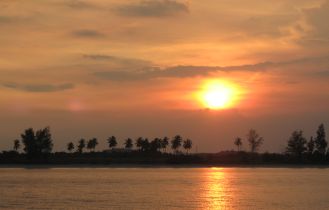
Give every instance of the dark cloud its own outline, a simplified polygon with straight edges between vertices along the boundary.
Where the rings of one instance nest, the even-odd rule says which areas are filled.
[[[213,72],[220,71],[237,71],[241,70],[246,71],[258,71],[265,70],[270,63],[260,63],[262,64],[239,66],[229,66],[225,67],[215,66],[176,66],[165,68],[155,67],[151,67],[151,66],[141,70],[137,70],[131,71],[123,70],[103,71],[94,73],[95,76],[105,79],[122,81],[125,80],[137,80],[157,78],[183,78],[199,76],[205,76]]]
[[[81,29],[83,30],[78,30],[73,32],[73,35],[77,37],[88,38],[103,38],[105,35],[102,33],[98,31],[94,30],[86,29]]]
[[[245,32],[254,36],[276,37],[279,37],[287,35],[287,31],[282,30],[283,27],[285,27],[289,26],[297,21],[299,17],[298,15],[286,14],[279,14],[275,15],[263,15],[253,16],[249,18],[245,21],[239,26],[239,29],[244,29]]]
[[[117,81],[131,81],[149,79],[153,77],[149,74],[145,72],[129,72],[124,70],[120,71],[118,70],[116,71],[108,71],[96,72],[93,74],[97,77],[108,80]]]
[[[109,55],[97,54],[88,54],[84,55],[84,57],[89,59],[96,60],[108,60],[112,61],[113,60],[117,60],[117,57]]]
[[[0,23],[4,23],[13,22],[11,21],[16,20],[12,17],[4,16],[0,16]]]
[[[126,58],[109,55],[99,54],[87,54],[82,56],[84,57],[84,58],[95,61],[110,62],[122,65],[122,67],[137,67],[135,68],[146,67],[151,65],[153,64],[149,61],[140,59]]]
[[[33,17],[28,17],[12,16],[1,16],[0,14],[0,25],[3,24],[8,24],[19,23],[23,23],[30,20]]]
[[[313,73],[312,75],[313,75],[317,76],[321,78],[325,78],[328,79],[329,75],[329,70],[325,70],[323,71],[318,71]]]
[[[84,1],[78,0],[73,0],[66,2],[66,5],[71,8],[76,9],[87,9],[94,8],[96,7],[92,4],[88,3]]]
[[[305,18],[308,23],[312,28],[312,30],[308,33],[305,36],[302,41],[307,44],[313,44],[319,46],[325,44],[327,47],[329,43],[329,25],[326,20],[329,20],[329,1],[325,1],[320,7],[304,10],[305,16]]]
[[[189,9],[187,5],[183,3],[177,1],[171,0],[145,0],[137,4],[127,5],[129,4],[120,6],[115,9],[118,14],[125,16],[131,16],[152,17],[156,17],[171,16],[183,13],[188,13]]]
[[[95,72],[94,75],[100,78],[117,81],[121,81],[128,80],[126,81],[137,80],[149,79],[158,78],[183,78],[201,76],[206,76],[212,73],[222,71],[222,72],[245,71],[255,72],[264,71],[271,69],[283,68],[287,66],[294,65],[308,64],[329,63],[329,56],[323,56],[325,57],[320,57],[304,58],[280,62],[264,62],[260,63],[235,66],[190,66],[182,65],[163,68],[151,66],[146,67],[143,69],[120,69],[108,71],[103,71]]]
[[[42,84],[33,84],[23,85],[15,83],[6,83],[2,85],[7,88],[14,89],[22,91],[33,92],[53,92],[62,91],[75,88],[74,87],[74,85],[70,83],[62,84],[58,85]]]

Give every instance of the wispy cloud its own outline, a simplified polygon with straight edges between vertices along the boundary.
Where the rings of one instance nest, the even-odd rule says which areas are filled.
[[[24,84],[10,83],[7,83],[3,84],[4,87],[17,90],[29,92],[54,92],[67,90],[75,88],[74,87],[74,85],[70,83],[61,84],[57,85],[45,84]]]
[[[133,58],[127,58],[110,55],[100,54],[86,54],[82,56],[84,57],[84,58],[89,60],[105,62],[110,62],[122,65],[123,69],[125,67],[135,67],[137,68],[151,66],[152,64],[152,62],[146,60]]]
[[[73,32],[73,35],[77,37],[86,38],[102,38],[106,36],[102,33],[96,30],[86,29],[80,29],[82,30],[77,30]]]
[[[87,2],[80,0],[71,0],[65,3],[68,7],[75,9],[85,9],[96,8],[96,6],[88,2]]]
[[[95,72],[94,75],[100,78],[111,80],[116,80],[121,81],[128,80],[138,80],[158,78],[183,78],[199,76],[204,76],[208,75],[213,72],[222,71],[237,71],[241,70],[246,71],[258,71],[265,70],[268,65],[273,65],[270,63],[260,63],[262,64],[239,66],[229,66],[225,67],[215,66],[174,66],[165,68],[155,67],[150,66],[143,69],[135,69],[132,71],[123,70],[117,71],[118,70],[108,71],[103,71]]]
[[[319,71],[312,73],[311,77],[312,76],[319,76],[317,77],[328,79],[329,75],[329,70],[325,70],[323,71]]]
[[[125,16],[131,16],[152,17],[156,17],[171,16],[183,13],[188,13],[189,9],[187,5],[183,3],[177,1],[171,0],[146,0],[136,4],[130,4],[119,6],[114,10],[116,10],[118,14]]]
[[[329,28],[327,23],[328,22],[324,21],[329,19],[329,2],[328,0],[318,7],[303,10],[303,12],[305,16],[304,18],[311,27],[311,30],[308,30],[308,33],[303,37],[302,42],[303,44],[307,44],[319,46],[328,46],[329,42]]]
[[[138,80],[158,78],[183,78],[201,76],[206,76],[212,73],[223,71],[222,72],[244,71],[255,72],[266,71],[270,69],[274,69],[283,68],[287,66],[294,65],[311,64],[315,63],[324,62],[329,64],[329,56],[325,56],[321,57],[304,58],[279,62],[265,62],[253,64],[240,65],[234,66],[205,66],[181,65],[163,68],[152,66],[145,67],[144,69],[115,70],[105,71],[98,71],[93,74],[98,77],[103,79],[123,81],[125,80],[129,81],[134,80]]]
[[[7,24],[20,23],[25,22],[31,19],[32,17],[16,16],[10,16],[0,15],[0,24]]]

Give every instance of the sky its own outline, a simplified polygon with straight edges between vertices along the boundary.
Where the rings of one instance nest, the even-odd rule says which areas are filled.
[[[174,136],[178,134],[193,140],[194,152],[215,152],[234,149],[233,141],[238,136],[245,139],[249,129],[254,128],[265,139],[261,151],[283,152],[288,138],[294,130],[303,129],[306,138],[314,135],[319,124],[329,125],[329,0],[217,0],[128,0],[124,1],[110,0],[0,0],[0,150],[12,149],[13,140],[19,138],[24,129],[31,127],[37,129],[50,126],[53,136],[56,151],[64,150],[69,141],[77,142],[81,138],[97,137],[100,141],[99,150],[105,149],[107,137],[115,135],[121,144],[125,138]],[[215,81],[234,89],[234,97],[230,96],[231,104],[214,110],[197,97],[209,83]],[[244,140],[244,150],[249,147]]]

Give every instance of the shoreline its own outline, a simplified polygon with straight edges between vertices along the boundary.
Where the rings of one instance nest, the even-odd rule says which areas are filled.
[[[74,169],[79,168],[109,168],[118,169],[122,168],[122,169],[126,168],[133,169],[133,168],[140,169],[155,168],[153,169],[170,168],[178,168],[176,169],[183,168],[181,169],[188,168],[246,168],[280,168],[303,169],[328,169],[329,165],[325,165],[293,164],[235,164],[208,164],[210,165],[204,164],[0,164],[0,169],[13,169],[17,168],[26,169],[51,169],[70,168]]]

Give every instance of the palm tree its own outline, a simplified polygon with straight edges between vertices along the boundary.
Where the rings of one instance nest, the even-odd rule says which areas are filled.
[[[19,149],[21,145],[20,146],[20,142],[17,138],[15,141],[14,139],[14,144],[13,149],[17,152],[18,152],[18,148]]]
[[[67,145],[67,150],[70,152],[72,152],[73,148],[74,150],[74,146],[73,142],[69,142]]]
[[[109,147],[109,148],[113,148],[117,146],[117,141],[115,136],[110,136],[112,137],[109,137],[107,141],[108,141]]]
[[[95,148],[98,144],[98,142],[96,138],[93,138],[89,140],[87,144],[87,150],[88,148],[91,152],[91,150],[95,151]]]
[[[172,139],[171,144],[171,148],[176,152],[174,153],[178,153],[179,146],[180,148],[182,144],[182,137],[179,135],[177,135]]]
[[[168,137],[164,137],[161,141],[161,147],[164,151],[165,153],[166,151],[166,149],[169,144],[169,138]]]
[[[237,137],[234,142],[234,143],[237,147],[237,149],[239,152],[242,145],[242,141],[240,137]]]
[[[140,137],[137,139],[136,140],[135,144],[138,149],[139,147],[140,152],[142,149],[142,147],[144,139],[141,137]]]
[[[87,149],[91,152],[92,147],[93,149],[93,143],[91,138],[87,143]]]
[[[149,151],[150,149],[150,143],[148,139],[149,138],[144,138],[146,139],[143,139],[142,143],[142,147],[141,148],[143,152]]]
[[[93,138],[92,140],[93,144],[93,149],[92,147],[93,151],[95,151],[96,146],[98,145],[98,141],[97,138]]]
[[[128,138],[126,139],[124,144],[126,149],[132,149],[133,145],[133,142],[131,138]]]
[[[152,142],[151,140],[150,147],[152,148],[149,148],[153,151],[158,152],[159,148],[160,150],[162,146],[161,141],[161,139],[159,138],[155,138]]]
[[[188,152],[192,147],[192,141],[190,139],[186,139],[183,143],[183,146],[186,151],[186,154],[188,154]]]
[[[79,140],[77,149],[79,153],[83,153],[83,150],[85,147],[86,146],[85,139],[84,140],[83,138]]]

